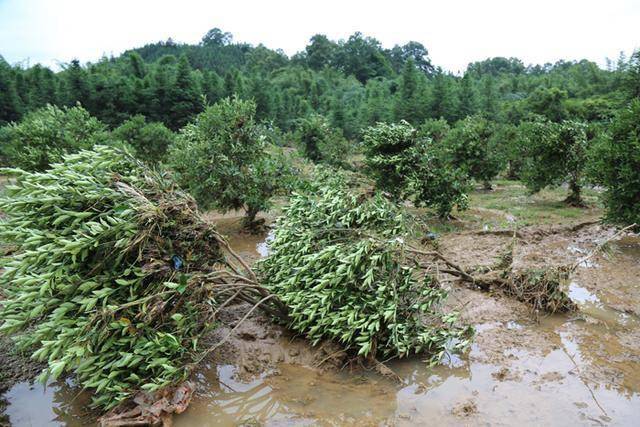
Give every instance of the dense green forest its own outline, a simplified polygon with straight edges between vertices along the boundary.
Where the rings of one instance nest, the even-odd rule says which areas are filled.
[[[235,96],[256,101],[256,119],[270,121],[284,131],[293,130],[298,119],[314,113],[322,114],[347,137],[353,139],[360,137],[363,129],[378,122],[404,119],[416,126],[429,118],[442,118],[451,123],[477,113],[500,123],[518,124],[531,113],[541,114],[554,121],[572,118],[591,121],[607,120],[637,88],[625,78],[625,71],[638,66],[638,56],[626,59],[623,55],[604,70],[592,61],[560,61],[554,64],[526,65],[519,59],[497,57],[469,64],[465,73],[461,76],[444,71],[431,61],[427,47],[415,40],[386,50],[377,39],[356,32],[346,40],[333,41],[321,34],[313,36],[304,50],[288,58],[282,51],[232,41],[232,35],[215,28],[208,32],[197,45],[179,44],[170,39],[127,51],[120,55],[84,65],[75,59],[56,72],[40,65],[25,68],[0,61],[0,125],[18,120],[29,112],[49,104],[73,106],[78,102],[94,116],[111,127],[116,127],[131,116],[141,114],[151,121],[163,123],[173,131],[181,128],[208,103],[212,104],[225,97]]]
[[[83,65],[76,59],[64,65],[59,73],[38,65],[26,69],[0,61],[0,157],[6,165],[42,171],[68,153],[99,144],[123,144],[146,162],[163,162],[177,174],[178,182],[194,194],[201,205],[224,210],[245,207],[251,224],[257,213],[268,208],[271,195],[288,191],[293,162],[283,154],[282,147],[293,147],[309,161],[366,172],[380,189],[417,204],[435,208],[441,217],[448,217],[453,208],[464,209],[473,182],[489,190],[498,175],[521,180],[531,192],[567,183],[569,194],[565,202],[574,206],[584,205],[580,192],[585,185],[601,185],[607,189],[603,197],[612,219],[632,222],[637,218],[636,183],[638,129],[636,123],[640,90],[640,52],[608,62],[607,69],[585,60],[526,66],[520,59],[497,57],[469,64],[463,75],[450,74],[431,62],[426,46],[414,41],[385,50],[377,39],[356,32],[346,40],[333,41],[320,34],[313,36],[304,50],[288,58],[282,51],[233,42],[232,35],[214,27],[197,45],[177,44],[170,39],[127,51],[118,56]],[[223,195],[212,205],[209,200],[212,186]],[[228,177],[243,178],[242,191]],[[363,153],[363,163],[351,161]],[[617,171],[622,163],[628,172]]]

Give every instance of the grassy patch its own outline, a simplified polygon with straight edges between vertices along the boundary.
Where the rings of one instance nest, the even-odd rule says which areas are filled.
[[[508,181],[502,180],[496,182],[494,191],[476,191],[470,195],[470,202],[471,210],[462,214],[464,217],[476,215],[484,210],[498,212],[484,212],[485,217],[489,217],[488,213],[495,213],[493,220],[487,218],[494,225],[515,224],[519,226],[542,224],[552,224],[572,222],[597,218],[603,213],[598,198],[598,192],[592,189],[584,189],[583,197],[588,206],[587,208],[580,208],[568,206],[563,201],[567,195],[567,190],[561,187],[543,190],[535,194],[531,194],[519,181]],[[504,218],[498,218],[501,212]]]
[[[598,196],[598,191],[591,189],[585,189],[582,196],[589,207],[583,208],[569,206],[563,202],[569,192],[562,187],[547,189],[532,195],[524,185],[517,181],[499,180],[494,182],[494,190],[486,191],[478,188],[470,194],[469,210],[462,212],[452,213],[458,220],[443,221],[427,209],[413,209],[414,213],[420,217],[429,227],[431,231],[441,234],[469,229],[499,229],[519,227],[534,225],[543,225],[571,223],[596,219],[602,216],[603,211]]]

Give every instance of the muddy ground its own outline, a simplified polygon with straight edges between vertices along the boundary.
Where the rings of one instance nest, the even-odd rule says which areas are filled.
[[[608,244],[606,249],[578,268],[567,290],[581,310],[570,315],[545,316],[498,292],[486,293],[453,280],[447,283],[450,293],[447,307],[460,310],[462,320],[477,327],[474,342],[467,355],[449,357],[442,365],[430,370],[420,359],[390,362],[389,367],[403,380],[399,383],[370,370],[345,367],[345,355],[331,342],[314,348],[257,312],[238,327],[223,347],[208,359],[196,375],[196,393],[189,409],[174,419],[176,426],[213,425],[415,425],[437,423],[443,425],[559,425],[576,424],[599,425],[634,425],[640,416],[640,237],[628,234]],[[8,350],[9,344],[4,340],[0,364],[12,367],[0,379],[8,404],[5,415],[15,425],[86,425],[94,419],[71,381],[51,385],[45,390],[26,382],[38,368]],[[590,223],[598,212],[589,212],[579,218],[570,217],[551,224],[520,227],[513,264],[522,267],[574,264],[616,232],[611,227]],[[513,238],[508,234],[494,233],[497,228],[520,225],[510,213],[483,207],[468,212],[451,230],[441,232],[436,244],[447,257],[466,267],[492,264]],[[267,253],[266,234],[252,235],[242,233],[237,216],[212,214],[208,218],[227,234],[234,249],[252,262]],[[246,314],[247,305],[234,305],[223,312],[223,324],[207,341],[213,344],[226,337],[234,324]],[[28,402],[39,402],[39,410]]]

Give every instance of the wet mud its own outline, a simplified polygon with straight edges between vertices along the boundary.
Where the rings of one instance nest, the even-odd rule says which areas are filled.
[[[450,355],[442,364],[431,369],[419,358],[389,362],[388,366],[402,379],[399,383],[371,371],[345,368],[345,355],[331,343],[313,347],[260,314],[252,315],[230,335],[230,331],[249,309],[243,304],[228,307],[221,319],[222,324],[208,340],[211,344],[229,336],[227,342],[196,371],[196,391],[188,411],[173,418],[176,426],[301,425],[456,425],[637,425],[640,414],[640,237],[628,235],[610,242],[606,249],[578,267],[566,289],[580,310],[569,315],[544,316],[533,314],[528,306],[503,295],[476,290],[452,280],[446,283],[450,293],[448,308],[459,310],[464,321],[475,326],[476,335],[468,353],[461,356]],[[5,393],[7,417],[13,425],[85,425],[94,419],[86,408],[86,397],[69,381],[43,387],[20,380]],[[608,227],[592,224],[577,228],[522,229],[514,251],[514,265],[525,267],[574,264],[616,232]],[[464,267],[493,264],[512,239],[510,235],[478,234],[465,229],[440,236],[438,249]],[[253,262],[266,254],[268,235],[242,234],[239,219],[230,216],[214,218],[220,229],[228,235],[232,248]]]

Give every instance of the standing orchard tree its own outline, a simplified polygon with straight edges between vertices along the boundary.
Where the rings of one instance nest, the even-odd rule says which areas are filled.
[[[27,114],[20,123],[8,125],[5,137],[7,146],[3,150],[8,164],[30,171],[39,171],[47,169],[50,164],[61,161],[64,155],[92,147],[93,145],[105,143],[109,137],[106,126],[80,106],[59,108],[49,105],[45,107]]]
[[[246,228],[251,229],[257,227],[256,215],[270,207],[270,199],[282,183],[282,176],[287,173],[282,163],[271,152],[264,139],[260,134],[254,120],[255,106],[253,102],[226,98],[197,115],[194,122],[182,129],[168,153],[169,162],[175,172],[178,182],[193,195],[203,209],[215,208],[224,212],[237,209],[244,209],[247,214],[244,220]]]
[[[416,144],[416,131],[407,121],[392,124],[380,123],[365,130],[363,137],[366,171],[375,181],[378,188],[391,194],[400,199],[405,198],[408,176],[406,172],[415,166],[416,160],[413,156],[412,150]]]
[[[614,222],[624,224],[636,223],[640,225],[640,100],[635,100],[626,108],[620,111],[611,124],[607,133],[598,138],[590,154],[589,171],[595,182],[606,187],[603,197],[607,219]]]
[[[451,128],[447,121],[441,118],[442,119],[427,119],[418,129],[418,136],[430,138],[433,142],[438,144],[442,143],[447,136],[451,129]]]
[[[172,144],[175,138],[175,134],[162,123],[158,122],[147,122],[143,115],[136,115],[126,121],[112,132],[113,136],[117,139],[130,145],[135,151],[137,157],[145,162],[154,163],[160,162],[163,159],[168,147]]]
[[[427,206],[434,207],[440,217],[447,218],[455,205],[461,210],[467,208],[467,177],[464,171],[456,168],[449,162],[441,146],[428,137],[420,137],[417,131],[404,120],[399,123],[391,124],[380,123],[367,129],[364,134],[364,147],[366,171],[375,181],[378,188],[389,193],[399,200],[408,199],[412,200],[416,206]]]
[[[488,190],[492,189],[490,181],[502,170],[504,163],[504,156],[494,135],[494,124],[481,116],[475,115],[460,121],[447,134],[443,141],[444,149],[448,151],[453,165],[465,171],[470,177],[483,184],[484,188]]]
[[[518,179],[522,168],[522,158],[520,154],[518,141],[520,136],[517,126],[507,123],[503,123],[501,124],[496,124],[494,135],[494,140],[499,147],[504,156],[506,171],[506,178],[514,180]]]
[[[305,118],[299,120],[296,132],[296,138],[300,145],[305,156],[306,157],[316,163],[325,163],[335,165],[343,165],[350,150],[349,144],[340,131],[332,127],[324,116],[317,114],[312,114]]]
[[[527,187],[533,192],[537,192],[548,186],[557,186],[567,182],[569,186],[570,193],[564,202],[572,206],[584,206],[581,194],[583,175],[589,143],[589,136],[587,124],[574,121],[564,121],[560,123],[554,123],[544,119],[539,119],[534,121],[523,123],[520,127],[521,154],[524,162],[522,168],[521,177]]]

